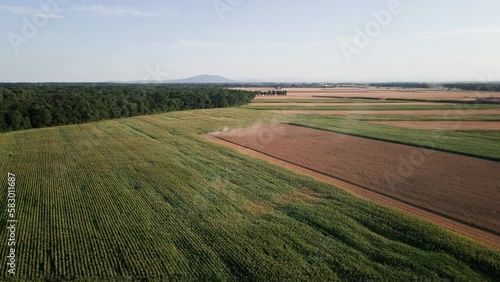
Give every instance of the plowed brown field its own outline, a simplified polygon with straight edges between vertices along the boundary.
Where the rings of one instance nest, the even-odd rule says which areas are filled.
[[[317,115],[385,115],[383,114],[390,115],[439,115],[444,117],[450,115],[458,116],[469,115],[500,115],[500,109],[488,109],[486,110],[269,110],[269,112],[292,115],[300,114]]]
[[[263,103],[257,102],[259,103],[252,103],[247,106],[270,106],[274,107],[285,106],[306,106],[310,107],[317,106],[397,106],[402,105],[406,106],[425,105],[451,105],[448,103],[424,102],[392,102],[380,103],[376,102],[368,103],[314,103],[298,103],[292,102],[288,103]]]
[[[218,138],[288,164],[327,178],[336,179],[338,185],[362,196],[407,212],[440,224],[449,229],[496,247],[500,247],[500,204],[500,163],[486,160],[362,138],[290,125],[273,125],[236,130],[230,132],[213,135]]]

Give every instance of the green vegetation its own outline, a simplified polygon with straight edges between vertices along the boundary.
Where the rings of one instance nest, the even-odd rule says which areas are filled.
[[[443,151],[457,153],[465,155],[500,161],[500,131],[460,131],[438,130],[427,130],[404,128],[382,125],[373,124],[357,120],[356,117],[340,117],[328,115],[299,115],[290,117],[290,121],[295,124],[321,129],[350,134],[363,137],[399,143],[430,148]]]
[[[240,109],[216,109],[179,112],[0,134],[0,167],[3,172],[0,181],[5,184],[7,171],[17,174],[17,212],[19,223],[18,269],[16,276],[19,280],[194,280],[298,280],[309,281],[332,280],[446,280],[469,281],[494,280],[500,277],[500,251],[490,249],[436,226],[359,198],[331,185],[317,181],[214,143],[198,134],[226,127],[245,127],[283,117],[265,112]],[[342,121],[324,117],[312,117],[301,122],[317,126],[346,128],[335,124]],[[7,238],[6,213],[0,213],[0,238]],[[0,280],[9,279],[3,262],[0,266]],[[0,257],[6,258],[7,248],[1,247]],[[0,193],[0,202],[6,203],[6,193]]]
[[[500,115],[448,115],[444,117],[441,115],[384,115],[382,114],[358,115],[352,114],[347,118],[352,119],[370,121],[500,121]]]
[[[389,105],[380,105],[358,106],[341,105],[331,106],[317,106],[313,107],[305,106],[281,106],[277,105],[253,106],[250,105],[246,108],[257,110],[325,110],[350,110],[354,111],[359,110],[381,110],[379,111],[388,110],[473,110],[496,109],[500,109],[500,105],[492,104],[447,104],[425,105]]]
[[[213,108],[219,108],[242,105],[248,103],[254,98],[255,94],[247,91],[224,89],[213,87],[150,85],[89,84],[4,84],[0,89],[0,132],[24,129],[47,127],[58,125],[74,124],[102,120],[182,110]]]

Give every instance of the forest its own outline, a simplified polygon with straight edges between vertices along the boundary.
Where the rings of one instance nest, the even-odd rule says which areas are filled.
[[[82,123],[103,120],[175,111],[198,109],[220,108],[243,105],[248,103],[255,97],[255,93],[247,91],[226,89],[213,86],[201,86],[187,85],[181,86],[148,84],[64,84],[0,84],[0,132]]]

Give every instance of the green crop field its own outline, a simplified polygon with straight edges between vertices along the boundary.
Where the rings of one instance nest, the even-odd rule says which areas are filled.
[[[80,280],[91,281],[114,280],[287,280],[291,281],[346,280],[444,280],[471,281],[494,280],[500,278],[500,251],[491,249],[429,223],[354,196],[335,187],[214,143],[199,134],[227,127],[232,128],[279,121],[292,122],[338,130],[364,130],[374,136],[385,127],[361,123],[352,129],[342,126],[342,120],[323,117],[286,117],[261,111],[233,108],[179,112],[0,134],[0,182],[7,183],[7,171],[17,176],[16,212],[18,217],[16,256],[18,264],[15,278],[21,280]],[[7,238],[6,215],[4,211],[0,216],[0,238]],[[482,138],[478,132],[469,134],[457,133],[452,138]],[[5,262],[0,267],[0,280],[10,280]],[[499,135],[494,135],[486,144],[498,144]],[[0,202],[6,203],[7,193],[0,193]],[[8,249],[2,246],[0,256],[6,258]],[[396,135],[389,132],[385,135],[389,140]],[[466,150],[453,142],[455,150]],[[499,157],[496,150],[490,156]]]
[[[361,115],[357,115],[353,114],[346,118],[353,119],[371,121],[500,121],[500,115],[445,115],[447,116],[439,115],[385,115],[381,114]]]

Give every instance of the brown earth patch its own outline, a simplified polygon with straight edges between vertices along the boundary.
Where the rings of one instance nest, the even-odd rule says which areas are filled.
[[[286,202],[292,202],[297,200],[309,202],[316,202],[321,196],[320,194],[308,189],[302,191],[298,191],[293,194],[285,195],[280,195],[277,200],[279,203]]]
[[[250,202],[246,204],[245,203],[244,208],[252,213],[257,215],[261,215],[269,213],[269,209],[262,205],[260,205],[254,202]]]
[[[441,225],[448,229],[475,239],[496,248],[500,248],[499,232],[500,228],[500,207],[498,203],[500,199],[500,163],[469,157],[351,136],[289,125],[262,126],[261,132],[268,131],[267,135],[255,131],[235,130],[229,133],[213,135],[214,140],[249,154],[256,156],[341,187],[363,197]],[[405,167],[408,162],[411,167]]]
[[[500,122],[491,121],[462,121],[459,120],[455,121],[371,121],[370,123],[385,125],[407,128],[420,129],[427,129],[450,130],[500,130]]]
[[[269,112],[276,113],[291,115],[305,114],[308,115],[375,115],[379,114],[386,115],[432,115],[441,116],[445,117],[451,115],[457,116],[464,115],[500,115],[500,109],[490,109],[488,110],[268,110]]]
[[[306,107],[321,106],[390,106],[407,105],[411,106],[412,105],[450,105],[446,103],[424,102],[400,102],[380,103],[376,102],[370,103],[357,103],[359,102],[353,103],[298,103],[294,102],[288,103],[263,103],[257,102],[259,103],[252,103],[247,106],[270,106],[274,107],[283,106],[302,106]]]

